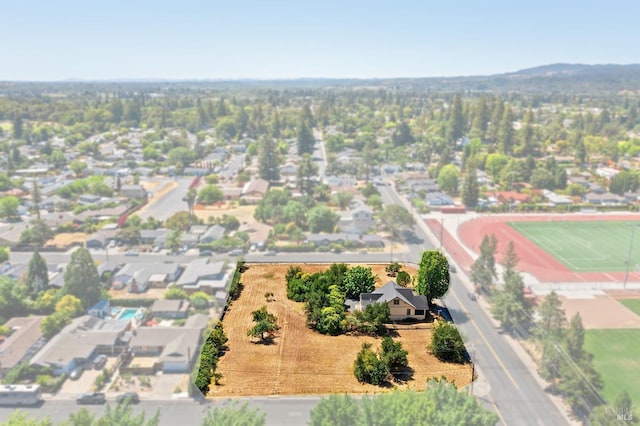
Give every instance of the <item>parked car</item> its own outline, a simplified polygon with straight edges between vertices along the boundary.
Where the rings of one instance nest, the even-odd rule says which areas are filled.
[[[71,371],[69,375],[69,379],[74,380],[78,380],[82,375],[84,371],[84,367],[82,366],[77,366]]]
[[[449,267],[449,271],[452,273],[456,273],[457,271],[456,267],[452,264],[450,262]]]
[[[199,253],[200,256],[210,256],[214,253],[210,250],[201,250]]]
[[[277,252],[273,250],[270,250],[265,252],[264,256],[276,256]]]
[[[108,359],[106,355],[102,354],[96,357],[93,361],[93,366],[96,370],[100,370],[101,369],[105,366]]]
[[[105,404],[106,400],[105,394],[100,392],[92,392],[90,393],[86,393],[79,396],[75,401],[79,404]]]
[[[475,293],[470,292],[469,291],[468,296],[471,301],[476,301],[477,299],[477,297]]]
[[[138,251],[134,250],[130,250],[125,253],[125,256],[137,256],[139,255]]]
[[[123,403],[127,401],[131,404],[136,404],[140,402],[138,393],[134,392],[128,392],[121,394],[116,397],[116,402],[119,403]]]

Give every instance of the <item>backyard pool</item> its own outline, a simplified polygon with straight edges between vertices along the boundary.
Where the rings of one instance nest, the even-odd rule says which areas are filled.
[[[122,310],[117,318],[126,320],[134,318],[134,317],[139,318],[139,314],[138,316],[139,309],[133,308],[126,308]]]

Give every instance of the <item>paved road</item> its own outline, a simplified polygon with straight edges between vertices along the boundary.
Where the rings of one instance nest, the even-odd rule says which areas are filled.
[[[183,199],[187,192],[189,186],[193,180],[193,177],[179,177],[174,181],[178,184],[175,188],[168,192],[161,198],[157,200],[151,198],[150,203],[153,203],[142,213],[138,215],[144,220],[150,216],[160,220],[164,220],[176,213],[182,211],[187,211],[188,207],[186,203]],[[162,188],[162,183],[158,190]]]
[[[311,409],[317,404],[319,397],[265,397],[243,398],[241,402],[247,402],[251,409],[259,409],[265,412],[267,425],[297,426],[308,423]],[[160,411],[160,426],[169,426],[182,425],[186,426],[199,425],[206,412],[213,407],[228,405],[231,400],[206,401],[202,404],[191,400],[173,400],[171,401],[144,401],[132,407],[134,414],[145,412],[148,418],[158,410]],[[69,414],[77,411],[82,407],[87,408],[92,414],[101,415],[107,406],[84,405],[80,406],[73,401],[50,401],[37,408],[19,408],[32,416],[43,418],[48,416],[56,425],[68,419]],[[3,406],[0,410],[0,423],[5,422],[16,408]]]
[[[502,423],[508,425],[567,425],[566,420],[526,367],[507,340],[493,324],[487,313],[476,302],[472,302],[467,296],[468,290],[456,274],[452,274],[450,289],[444,300],[454,321],[465,336],[467,345],[478,369],[478,380],[473,391],[486,404],[493,407],[500,417]],[[409,262],[419,262],[422,250],[435,248],[420,226],[416,226],[414,231],[418,239],[422,239],[424,243],[410,245]],[[403,204],[394,189],[388,186],[379,186],[383,203]]]
[[[239,172],[245,165],[245,154],[232,155],[228,162],[218,174],[222,180],[227,181],[236,177]]]

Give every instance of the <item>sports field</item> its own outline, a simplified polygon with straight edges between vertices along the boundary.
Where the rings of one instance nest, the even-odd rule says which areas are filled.
[[[640,222],[616,221],[551,221],[547,222],[523,221],[508,222],[509,225],[573,272],[618,272],[625,271],[631,238],[632,230],[631,224],[640,226]],[[630,272],[640,272],[640,230],[634,233]]]
[[[603,329],[599,330],[585,330],[585,350],[594,355],[594,366],[601,375],[604,382],[604,388],[603,393],[608,402],[612,404],[623,389],[626,389],[635,405],[637,407],[640,402],[640,383],[637,379],[640,368],[640,329]]]

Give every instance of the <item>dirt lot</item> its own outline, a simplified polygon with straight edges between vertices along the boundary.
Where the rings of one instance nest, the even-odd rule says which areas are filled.
[[[293,302],[287,299],[284,275],[289,265],[251,265],[243,275],[242,281],[245,287],[239,299],[232,304],[224,319],[224,326],[229,339],[229,352],[219,360],[218,370],[223,376],[220,386],[212,386],[210,396],[321,394],[338,392],[361,393],[375,393],[389,389],[358,383],[352,372],[352,364],[363,342],[370,342],[378,349],[381,339],[369,337],[339,336],[325,336],[306,328],[302,303]],[[408,351],[409,364],[414,370],[413,378],[398,387],[422,389],[428,378],[445,375],[459,386],[467,386],[471,377],[471,366],[442,363],[427,353],[426,346],[430,340],[430,329],[425,328],[417,330],[402,330],[398,332],[400,340]],[[280,330],[272,345],[256,344],[246,333],[252,324],[250,313],[266,304],[270,312],[277,316]],[[372,269],[380,277],[378,285],[384,284],[387,279],[383,265],[373,265]],[[304,265],[304,271],[311,272],[325,270],[329,265]],[[273,292],[276,301],[267,303],[264,296],[265,292]]]
[[[591,298],[574,298],[561,297],[566,314],[568,320],[574,316],[576,312],[579,312],[585,329],[627,328],[640,328],[640,317],[609,295],[598,295]]]
[[[221,217],[225,214],[235,216],[241,223],[254,221],[253,215],[256,207],[255,205],[250,205],[240,206],[236,204],[228,203],[224,203],[219,206],[214,205],[210,206],[197,205],[194,209],[194,213],[197,217],[203,219],[206,223],[207,217],[214,217],[216,218]]]
[[[84,243],[88,234],[77,232],[75,233],[62,233],[58,234],[53,238],[46,243],[46,246],[53,247],[67,247],[74,243]]]

